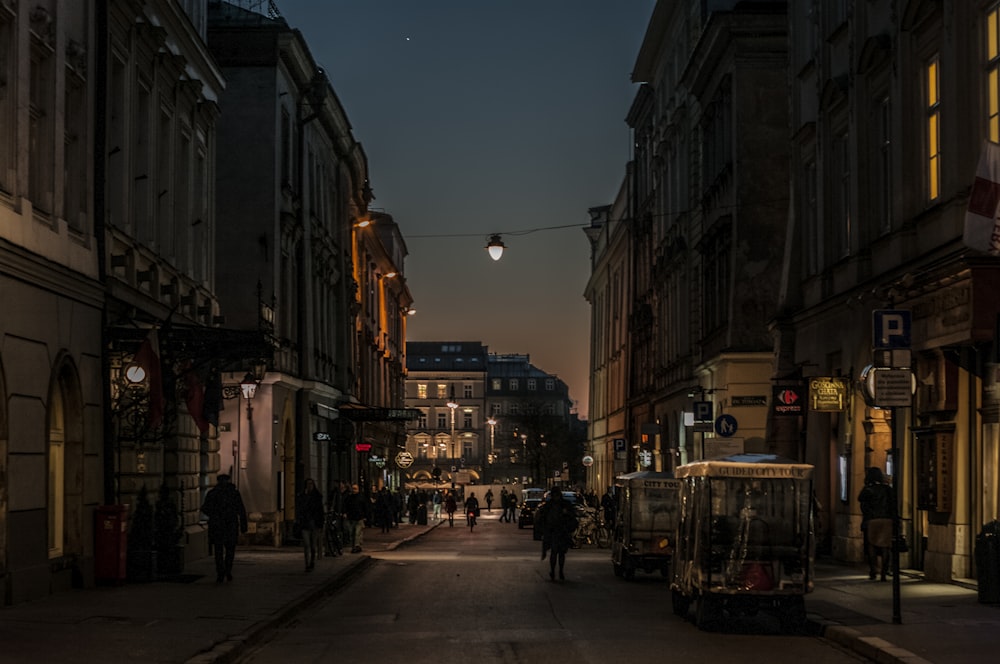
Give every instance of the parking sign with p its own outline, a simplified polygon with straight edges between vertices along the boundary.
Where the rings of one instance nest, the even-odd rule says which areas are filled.
[[[909,348],[911,344],[911,312],[907,310],[873,310],[873,348],[877,350],[883,350]]]

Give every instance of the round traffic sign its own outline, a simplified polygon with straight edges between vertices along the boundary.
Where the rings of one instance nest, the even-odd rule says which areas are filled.
[[[728,414],[723,414],[716,419],[714,424],[715,432],[720,436],[725,437],[729,437],[736,433],[738,426],[736,418]]]

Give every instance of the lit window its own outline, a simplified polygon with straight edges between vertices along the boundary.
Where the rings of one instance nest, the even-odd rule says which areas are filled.
[[[419,399],[428,399],[428,388],[427,384],[417,384],[417,395]]]
[[[437,384],[437,398],[442,399],[447,398],[447,384]]]
[[[500,379],[496,378],[491,380],[492,390],[497,391],[502,390],[502,380]]]
[[[989,140],[1000,143],[1000,45],[998,41],[1000,33],[1000,8],[995,8],[988,13],[987,22],[987,50],[988,116]]]
[[[940,149],[940,109],[939,86],[939,62],[936,55],[927,65],[926,70],[927,158],[927,171],[928,197],[931,202],[938,199],[940,195],[941,158]]]

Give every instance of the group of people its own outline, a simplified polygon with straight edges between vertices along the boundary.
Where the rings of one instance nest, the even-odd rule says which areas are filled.
[[[324,527],[335,527],[353,553],[361,552],[366,521],[373,521],[385,531],[401,522],[402,516],[392,493],[385,487],[368,499],[361,494],[359,485],[341,481],[324,508],[323,496],[312,478],[307,478],[300,493],[296,496],[294,534],[302,541],[306,572],[313,571],[317,559],[322,553]],[[207,494],[201,510],[208,518],[208,534],[215,558],[217,583],[231,582],[235,550],[240,535],[248,531],[247,513],[239,491],[227,474],[218,474],[216,485]],[[566,554],[572,545],[572,536],[578,525],[573,505],[563,499],[561,491],[552,491],[542,510],[536,516],[542,525],[543,541],[542,559],[550,558],[550,577],[553,581],[558,567],[559,578],[563,580]],[[411,523],[417,523],[417,512],[429,502],[433,505],[433,518],[439,521],[443,509],[452,528],[460,499],[453,490],[436,490],[431,495],[413,490],[407,505]],[[519,501],[515,493],[504,487],[500,491],[501,522],[513,522]],[[481,513],[479,500],[473,490],[462,502],[467,525],[472,533]],[[494,495],[491,487],[484,496],[488,511],[492,511]],[[336,517],[335,523],[327,523],[327,511]]]

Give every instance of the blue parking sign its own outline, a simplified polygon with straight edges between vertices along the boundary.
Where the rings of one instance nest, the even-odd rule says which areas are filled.
[[[713,418],[713,402],[709,401],[696,401],[693,405],[693,418],[694,422],[699,423],[712,422]]]
[[[877,350],[898,349],[910,348],[911,342],[911,312],[907,310],[873,310],[873,348]]]

